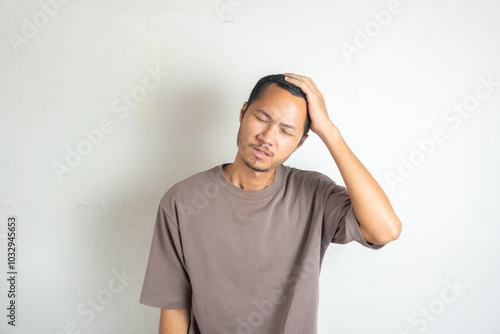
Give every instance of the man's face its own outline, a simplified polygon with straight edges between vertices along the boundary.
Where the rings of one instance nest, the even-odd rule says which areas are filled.
[[[304,98],[295,96],[286,90],[273,83],[267,87],[259,99],[255,100],[248,108],[244,115],[244,111],[247,106],[247,101],[243,106],[240,115],[240,127],[237,140],[238,150],[238,156],[248,167],[255,171],[262,172],[269,172],[283,163],[303,143],[307,136],[303,137],[304,127],[307,115],[307,104]]]

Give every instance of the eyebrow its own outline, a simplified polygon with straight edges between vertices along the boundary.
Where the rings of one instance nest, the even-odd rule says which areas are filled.
[[[272,120],[274,119],[266,112],[263,110],[259,109],[255,111],[259,112],[268,118]],[[280,123],[280,125],[288,128],[294,130],[296,130],[294,126],[288,124],[282,123]]]

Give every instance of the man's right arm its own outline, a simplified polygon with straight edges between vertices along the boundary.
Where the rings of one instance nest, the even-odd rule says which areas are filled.
[[[159,334],[187,334],[190,322],[190,308],[181,310],[177,309],[165,309],[161,309],[160,321]]]

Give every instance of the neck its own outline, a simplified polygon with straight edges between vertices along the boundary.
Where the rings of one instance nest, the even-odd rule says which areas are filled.
[[[237,156],[237,157],[233,163],[224,167],[223,170],[225,176],[231,183],[240,188],[244,190],[253,191],[261,190],[265,188],[270,185],[273,181],[275,177],[276,170],[274,167],[272,170],[265,172],[259,172],[254,170],[249,167]]]

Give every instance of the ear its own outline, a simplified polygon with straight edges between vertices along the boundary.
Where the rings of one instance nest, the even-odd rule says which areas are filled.
[[[242,123],[243,117],[248,104],[246,100],[243,105],[240,112],[240,124]]]
[[[307,134],[303,136],[300,141],[296,148],[295,148],[293,152],[294,152],[304,143],[308,136]]]

